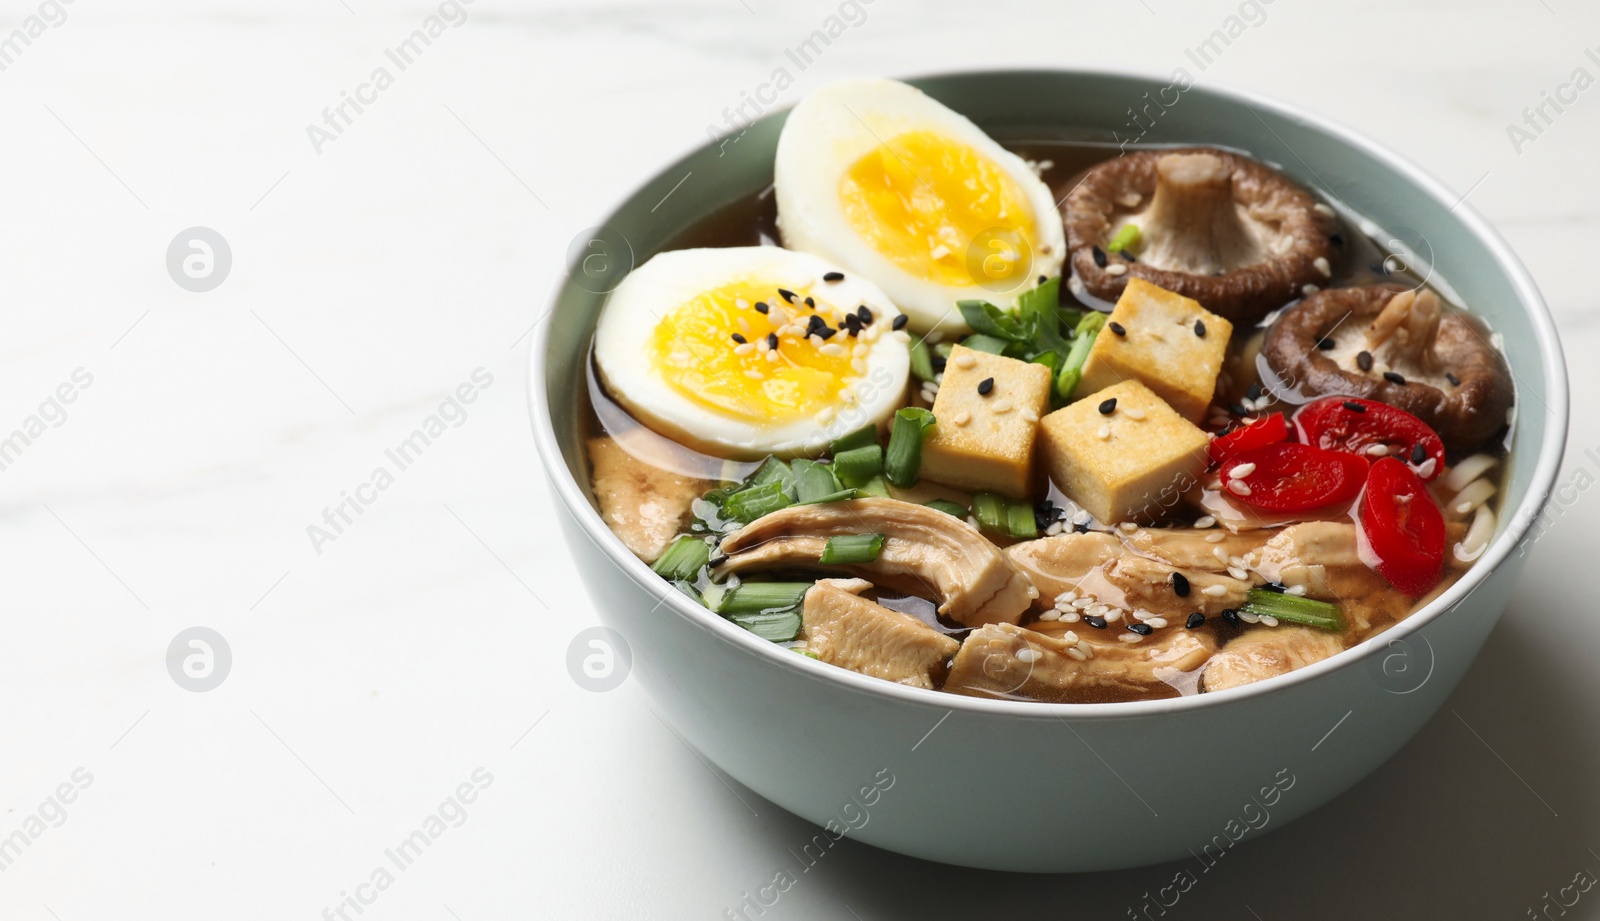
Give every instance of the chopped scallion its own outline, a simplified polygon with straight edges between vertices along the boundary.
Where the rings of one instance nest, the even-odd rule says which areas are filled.
[[[1030,501],[1013,499],[1007,503],[1006,526],[1005,531],[1010,537],[1018,539],[1031,539],[1037,536],[1037,528],[1033,505]]]
[[[786,491],[792,487],[794,480],[793,473],[789,465],[775,457],[769,457],[743,485],[747,487],[761,486],[775,482],[780,483]]]
[[[1005,533],[1008,515],[1008,503],[1005,497],[992,492],[978,492],[973,494],[972,513],[983,530],[999,533]]]
[[[724,505],[724,511],[729,517],[744,523],[749,523],[765,515],[780,510],[794,503],[783,482],[772,481],[761,485],[749,487],[729,496]]]
[[[903,488],[915,485],[918,481],[924,430],[935,423],[935,416],[926,409],[907,407],[896,411],[884,465],[884,471],[890,483]]]
[[[1139,227],[1133,224],[1126,224],[1113,237],[1107,245],[1107,252],[1116,253],[1137,248],[1141,241],[1141,233]]]
[[[823,565],[868,563],[877,559],[885,542],[885,535],[878,533],[839,535],[828,538],[818,561]]]
[[[1239,610],[1260,616],[1271,616],[1281,621],[1286,621],[1329,630],[1342,631],[1345,625],[1338,605],[1298,596],[1284,594],[1261,588],[1251,588],[1247,595],[1247,604]]]
[[[861,486],[856,488],[856,496],[861,497],[890,497],[889,483],[881,473],[870,478]]]
[[[965,520],[969,513],[967,508],[953,501],[942,499],[934,499],[923,504],[926,506],[944,512],[960,519]]]
[[[976,350],[996,354],[1002,354],[1010,344],[1006,340],[983,334],[974,334],[966,337],[961,341],[961,345]]]
[[[749,614],[732,614],[727,617],[732,622],[761,638],[776,643],[786,643],[795,639],[803,624],[803,616],[796,607],[785,608]]]
[[[704,539],[687,535],[678,537],[658,559],[652,567],[653,571],[670,581],[693,580],[710,558],[711,548]]]
[[[827,498],[841,492],[843,488],[828,465],[805,459],[796,459],[790,463],[795,476],[796,504],[809,504],[827,500]]]
[[[876,445],[878,434],[876,425],[870,423],[831,442],[830,447],[830,453],[835,456],[846,451],[870,445]]]
[[[1095,311],[1086,314],[1079,322],[1075,330],[1076,336],[1056,378],[1056,397],[1063,402],[1070,401],[1081,377],[1083,366],[1098,334],[1106,322],[1106,314]]]
[[[1022,342],[1030,337],[1017,317],[1004,311],[993,305],[981,300],[961,300],[957,305],[966,323],[975,333],[1013,342]]]
[[[832,473],[844,487],[860,487],[869,479],[883,470],[883,450],[875,443],[838,453],[834,458]]]
[[[925,381],[932,381],[935,377],[935,373],[927,344],[924,339],[918,338],[912,344],[910,348],[910,368],[913,374],[918,378]]]
[[[718,600],[716,613],[726,616],[754,614],[794,607],[801,603],[805,594],[813,584],[809,582],[742,582],[725,591]]]

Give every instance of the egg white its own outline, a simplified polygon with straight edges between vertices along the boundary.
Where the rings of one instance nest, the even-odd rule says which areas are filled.
[[[613,292],[601,312],[594,340],[594,362],[607,392],[644,425],[683,444],[712,455],[738,459],[816,455],[833,439],[870,423],[881,424],[903,403],[909,371],[909,335],[891,330],[898,309],[876,285],[817,256],[769,246],[677,250],[658,254],[629,274]],[[706,292],[745,278],[806,295],[847,310],[865,304],[875,319],[857,340],[841,332],[828,341],[851,347],[865,345],[864,372],[847,377],[838,402],[809,416],[783,421],[754,422],[726,414],[683,395],[656,372],[650,359],[651,339],[659,323],[675,308]],[[845,270],[844,280],[824,282],[824,274]]]
[[[967,329],[955,305],[959,299],[982,299],[1010,309],[1018,294],[1034,286],[1039,276],[1059,275],[1066,250],[1063,226],[1050,191],[1023,159],[999,146],[971,121],[906,84],[881,78],[837,82],[810,94],[790,113],[778,142],[775,164],[775,184],[781,234],[787,247],[820,255],[876,282],[909,317],[912,329],[962,332]],[[899,135],[924,130],[969,147],[992,162],[1020,189],[1032,213],[1032,266],[1016,275],[1015,288],[999,291],[976,285],[951,285],[909,272],[859,236],[846,215],[839,191],[843,177],[858,160]]]

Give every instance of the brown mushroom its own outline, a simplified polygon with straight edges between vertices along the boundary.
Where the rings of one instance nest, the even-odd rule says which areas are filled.
[[[717,579],[731,573],[773,568],[835,569],[868,578],[875,584],[939,602],[938,612],[969,627],[996,622],[1015,623],[1038,595],[1031,583],[1006,554],[965,521],[929,507],[887,498],[871,497],[840,502],[793,506],[765,515],[723,539],[718,553],[724,557],[712,570]],[[877,559],[868,563],[822,567],[818,560],[829,537],[874,532],[886,537]]]
[[[1433,426],[1451,452],[1469,450],[1484,443],[1504,427],[1515,396],[1505,359],[1470,319],[1460,313],[1445,312],[1437,296],[1430,290],[1414,291],[1394,284],[1320,291],[1284,313],[1267,333],[1261,354],[1283,387],[1307,397],[1344,395],[1380,401],[1405,410]]]
[[[1065,200],[1064,215],[1073,270],[1091,295],[1111,302],[1119,298],[1128,278],[1135,276],[1200,302],[1206,308],[1235,322],[1253,323],[1306,292],[1306,287],[1326,284],[1338,259],[1337,222],[1332,211],[1283,174],[1247,157],[1214,148],[1190,148],[1173,151],[1142,151],[1113,159],[1092,168]],[[1129,224],[1138,227],[1140,241],[1132,255],[1107,252],[1110,241]]]

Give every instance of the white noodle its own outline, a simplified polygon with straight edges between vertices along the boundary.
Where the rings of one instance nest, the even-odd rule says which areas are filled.
[[[1447,506],[1448,511],[1456,515],[1465,516],[1473,511],[1495,494],[1496,484],[1486,478],[1481,478],[1473,481],[1450,500]]]
[[[1486,506],[1480,505],[1467,532],[1454,549],[1454,554],[1461,562],[1471,562],[1477,559],[1485,550],[1495,530],[1497,517],[1494,512]]]
[[[1449,470],[1439,484],[1448,492],[1458,492],[1492,468],[1499,462],[1496,458],[1488,454],[1480,453],[1467,458]]]

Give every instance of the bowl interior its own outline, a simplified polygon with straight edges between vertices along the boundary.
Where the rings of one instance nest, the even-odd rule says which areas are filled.
[[[1256,97],[1139,76],[1069,71],[991,71],[937,76],[909,81],[1003,140],[1028,137],[1147,144],[1201,143],[1241,149],[1271,164],[1373,226],[1362,227],[1387,251],[1441,280],[1503,340],[1518,392],[1517,420],[1511,434],[1512,462],[1495,544],[1444,601],[1466,594],[1531,523],[1554,478],[1564,440],[1567,414],[1565,373],[1551,321],[1535,287],[1509,249],[1457,196],[1414,167],[1343,129]],[[545,337],[536,341],[534,397],[547,413],[565,470],[551,471],[563,489],[573,486],[589,500],[575,389],[582,386],[587,344],[606,294],[630,267],[643,263],[686,226],[771,184],[774,150],[787,112],[777,112],[750,125],[742,134],[706,144],[660,173],[624,201],[586,245],[575,245],[568,277],[557,292]],[[610,553],[627,558],[619,541],[610,541]]]

